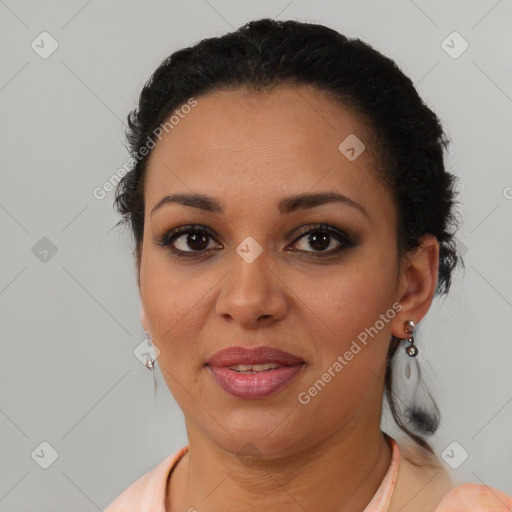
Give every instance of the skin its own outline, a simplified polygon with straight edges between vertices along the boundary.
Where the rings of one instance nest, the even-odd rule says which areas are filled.
[[[355,113],[310,86],[283,86],[262,95],[246,91],[216,91],[197,98],[198,104],[155,146],[149,161],[145,186],[145,225],[139,272],[142,323],[160,353],[158,363],[168,387],[184,413],[190,449],[173,470],[166,494],[166,511],[246,511],[258,509],[273,511],[361,511],[369,503],[389,467],[392,452],[380,429],[386,355],[391,335],[404,339],[403,322],[411,318],[417,325],[430,308],[437,280],[439,245],[434,236],[425,235],[422,246],[398,260],[396,241],[397,211],[390,192],[376,177],[376,158],[365,126]],[[223,392],[204,363],[218,350],[235,345],[251,346],[270,345],[300,356],[306,363],[297,377],[276,395],[258,400],[241,400]],[[297,401],[298,393],[308,390],[366,328],[374,325],[397,302],[403,307],[306,406]],[[211,228],[217,237],[207,239],[206,255],[182,259],[155,242],[171,228],[197,223]],[[363,206],[368,215],[343,203],[329,203],[281,216],[276,205],[284,196],[327,190],[340,192]],[[344,243],[332,238],[323,253],[297,232],[300,228],[323,222],[357,233],[357,243],[334,256],[324,255]],[[201,193],[218,198],[225,212],[217,214],[178,204],[168,204],[150,215],[155,204],[168,193]],[[365,152],[350,162],[337,147],[351,133],[367,144]],[[264,251],[249,264],[235,250],[250,235]],[[248,466],[236,453],[248,442],[256,447],[261,458]],[[173,245],[184,251],[192,251],[185,234]]]

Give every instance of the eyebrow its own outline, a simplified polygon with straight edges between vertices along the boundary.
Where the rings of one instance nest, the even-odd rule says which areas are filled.
[[[324,204],[333,203],[341,203],[357,209],[368,218],[368,214],[362,205],[354,201],[345,195],[331,191],[314,193],[306,193],[286,197],[280,200],[278,205],[278,209],[281,214],[289,214],[296,211],[310,209]],[[220,202],[214,198],[203,194],[193,193],[181,193],[164,196],[152,209],[151,214],[152,215],[165,205],[174,203],[196,208],[209,212],[219,214],[223,214],[223,209]]]

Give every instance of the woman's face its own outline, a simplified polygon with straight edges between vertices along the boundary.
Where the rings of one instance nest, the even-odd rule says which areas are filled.
[[[158,141],[149,161],[145,191],[145,224],[140,269],[140,293],[143,310],[142,322],[160,352],[158,363],[168,386],[185,416],[188,430],[236,454],[248,442],[270,457],[294,453],[336,435],[345,435],[354,429],[379,428],[386,356],[391,334],[405,338],[401,329],[404,318],[397,314],[398,282],[396,235],[397,213],[390,193],[375,176],[376,165],[363,126],[351,111],[333,102],[321,92],[311,87],[281,87],[270,93],[260,94],[238,91],[218,91],[198,98],[195,106]],[[266,396],[242,398],[223,390],[206,362],[219,350],[234,346],[268,346],[289,352],[305,363],[281,388]],[[217,212],[169,201],[153,211],[163,197],[175,194],[201,194],[220,204]],[[312,201],[282,202],[291,196],[329,192],[346,196],[350,201]],[[192,225],[206,228],[211,234],[191,231],[166,236],[172,229]],[[333,231],[317,230],[320,222],[332,227]],[[159,245],[162,238],[170,245]]]

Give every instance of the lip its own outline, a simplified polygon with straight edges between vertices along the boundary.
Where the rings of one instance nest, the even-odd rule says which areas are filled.
[[[233,346],[222,350],[214,354],[206,363],[209,366],[230,366],[240,364],[253,364],[276,363],[282,365],[296,365],[304,363],[303,359],[297,356],[270,346],[263,346],[247,348],[239,346]]]
[[[245,399],[257,399],[271,396],[289,384],[297,375],[306,363],[299,357],[269,346],[247,348],[236,346],[221,350],[212,356],[206,364],[215,380],[224,391],[235,397]],[[240,364],[263,364],[265,363],[273,363],[280,364],[279,368],[267,370],[256,373],[242,373],[227,367]]]

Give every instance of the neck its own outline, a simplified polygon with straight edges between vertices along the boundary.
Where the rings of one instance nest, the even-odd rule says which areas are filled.
[[[278,458],[256,457],[252,459],[243,459],[237,454],[224,450],[188,427],[189,452],[177,466],[170,481],[166,512],[185,510],[239,512],[251,511],[261,507],[270,512],[315,510],[345,512],[359,512],[366,507],[377,490],[391,462],[391,448],[379,428],[365,431],[353,429],[349,432],[339,431],[323,442]]]

